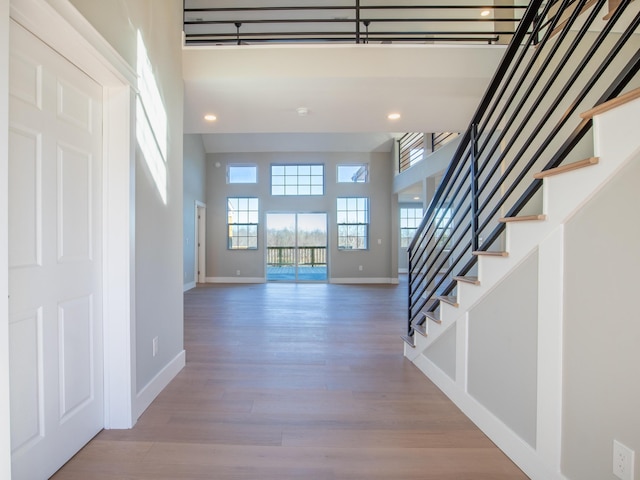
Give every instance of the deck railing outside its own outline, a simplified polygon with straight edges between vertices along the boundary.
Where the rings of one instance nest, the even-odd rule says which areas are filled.
[[[303,266],[326,266],[327,263],[326,246],[296,247],[279,247],[267,247],[267,266],[291,266],[296,265]]]

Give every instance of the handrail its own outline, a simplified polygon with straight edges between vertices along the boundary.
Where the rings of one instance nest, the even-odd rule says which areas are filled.
[[[580,118],[578,114],[619,95],[637,76],[640,69],[640,51],[630,39],[639,32],[640,7],[629,8],[630,0],[622,0],[603,26],[598,26],[607,0],[533,0],[526,11],[510,44],[441,181],[409,248],[409,291],[408,336],[414,335],[414,326],[424,324],[425,314],[439,309],[440,297],[450,295],[456,288],[455,276],[464,276],[476,268],[477,258],[472,251],[502,249],[500,243],[505,227],[499,218],[515,216],[526,208],[535,209],[533,202],[543,182],[533,177],[533,173],[555,168],[572,159],[572,153],[591,129],[592,120]]]
[[[512,35],[516,25],[527,6],[521,5],[441,4],[417,5],[362,5],[360,0],[353,0],[353,5],[293,5],[287,6],[267,5],[256,7],[199,7],[197,3],[185,0],[183,11],[183,24],[186,45],[210,45],[306,42],[311,43],[352,43],[393,42],[414,43],[436,42],[495,43],[500,40],[500,35]],[[480,16],[481,10],[487,10],[494,15]],[[468,28],[460,28],[460,24],[467,24]]]

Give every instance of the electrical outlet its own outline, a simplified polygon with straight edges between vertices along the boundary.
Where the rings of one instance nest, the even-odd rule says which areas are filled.
[[[361,265],[359,265],[359,271],[363,271],[363,266]]]
[[[154,358],[158,353],[158,337],[154,337],[152,341],[152,354]]]
[[[240,270],[236,270],[236,275],[239,276],[241,272]]]
[[[614,439],[613,446],[613,474],[617,477],[623,480],[634,480],[634,451]]]

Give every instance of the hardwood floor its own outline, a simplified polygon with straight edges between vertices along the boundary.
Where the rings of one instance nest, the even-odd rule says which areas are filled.
[[[406,283],[399,286],[368,286],[313,284],[209,285],[185,293],[185,329],[186,367],[158,397],[131,430],[103,431],[52,478],[57,479],[105,479],[328,480],[526,479],[524,474],[402,355],[406,302]]]

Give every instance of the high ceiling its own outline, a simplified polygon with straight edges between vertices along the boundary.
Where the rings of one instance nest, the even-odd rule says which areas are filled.
[[[352,140],[376,149],[382,144],[380,134],[392,139],[391,132],[421,132],[461,131],[465,129],[503,53],[502,46],[422,45],[344,45],[330,46],[288,45],[271,46],[185,47],[183,59],[183,74],[185,90],[185,133],[204,134],[208,152],[213,152],[220,148],[253,151],[260,148],[300,151],[301,142],[320,143],[320,148],[345,148],[346,134],[357,134]],[[401,113],[400,119],[392,121],[386,117],[393,112]],[[204,120],[205,114],[213,114],[218,118],[211,122]],[[369,141],[366,134],[376,134]],[[286,134],[294,134],[288,142]],[[280,134],[271,139],[268,134]],[[333,134],[323,138],[318,134]]]
[[[465,130],[504,52],[503,44],[514,27],[513,18],[521,15],[523,10],[506,8],[514,4],[527,5],[527,1],[439,0],[404,0],[400,3],[378,0],[333,0],[310,7],[298,0],[185,0],[185,47],[183,61],[185,96],[184,126],[186,134],[202,134],[207,153],[238,152],[390,152],[395,139],[405,132],[457,132]],[[400,197],[409,202],[422,191],[419,186]],[[459,41],[475,30],[476,40]],[[488,7],[491,13],[487,18],[480,18],[480,12]],[[400,113],[400,119],[388,120],[389,113]],[[204,120],[207,114],[216,116],[216,121]],[[362,8],[359,12],[353,8],[358,2]],[[364,36],[367,29],[372,33],[371,38]]]

